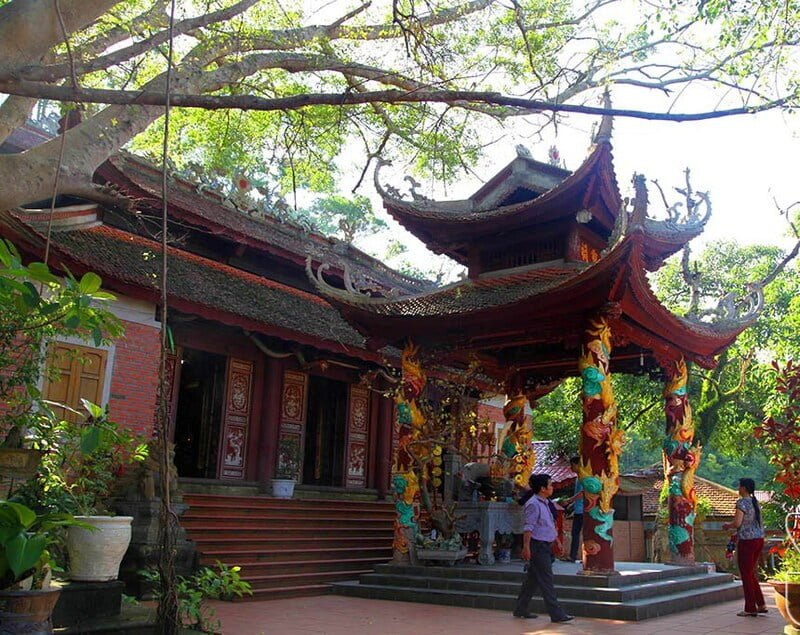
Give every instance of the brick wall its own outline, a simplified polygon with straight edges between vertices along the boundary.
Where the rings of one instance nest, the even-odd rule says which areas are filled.
[[[109,406],[111,418],[117,422],[128,427],[137,433],[148,436],[152,434],[157,396],[159,357],[159,332],[157,328],[123,320],[125,333],[123,337],[115,341],[115,351],[111,375]]]

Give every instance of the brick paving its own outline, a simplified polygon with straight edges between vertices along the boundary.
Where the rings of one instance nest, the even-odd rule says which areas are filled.
[[[635,635],[718,634],[781,635],[785,622],[775,608],[772,587],[763,587],[770,613],[754,618],[743,618],[735,615],[743,608],[742,601],[730,602],[640,622],[627,622],[577,617],[573,623],[554,625],[545,615],[533,620],[520,620],[500,611],[354,598],[332,595],[260,602],[233,603],[213,602],[225,635],[307,635],[312,634],[335,635],[514,635],[571,633],[577,635]]]

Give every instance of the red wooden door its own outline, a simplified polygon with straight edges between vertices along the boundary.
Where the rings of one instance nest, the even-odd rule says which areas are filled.
[[[369,391],[362,386],[350,385],[348,408],[347,433],[345,451],[345,487],[360,488],[366,487],[367,477],[367,464],[369,445],[368,433],[369,427]]]
[[[218,464],[218,478],[223,479],[243,479],[245,475],[249,421],[252,408],[252,390],[254,366],[252,362],[229,357],[226,382],[226,395],[223,412],[222,439]]]

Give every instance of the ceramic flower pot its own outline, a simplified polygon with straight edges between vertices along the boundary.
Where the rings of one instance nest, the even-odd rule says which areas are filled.
[[[288,499],[292,498],[296,481],[293,479],[279,479],[277,478],[272,480],[271,484],[272,488],[272,493],[274,497],[279,498]]]
[[[67,548],[70,562],[69,575],[72,580],[81,581],[109,581],[117,579],[120,565],[131,539],[131,525],[133,516],[75,516],[77,520],[97,528],[93,531],[80,527],[68,527]]]
[[[790,583],[774,581],[769,582],[775,591],[775,597],[777,608],[788,624],[792,625],[796,628],[800,628],[800,582],[794,583]]]
[[[54,589],[15,591],[6,590],[0,591],[0,633],[24,633],[28,635],[40,635],[51,634],[53,630],[51,618],[52,613],[61,591],[59,587]]]

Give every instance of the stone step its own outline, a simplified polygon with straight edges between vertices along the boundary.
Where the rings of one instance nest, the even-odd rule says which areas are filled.
[[[326,519],[335,520],[361,519],[373,521],[379,521],[391,525],[395,517],[395,512],[383,510],[330,510],[311,508],[294,509],[264,508],[236,509],[213,506],[193,506],[181,516],[186,519],[203,518],[211,518],[240,521],[253,519],[268,520],[275,518],[284,518],[308,520]]]
[[[230,566],[242,566],[241,577],[252,585],[255,599],[272,599],[329,593],[333,582],[356,579],[378,564],[389,561],[392,555],[394,511],[391,503],[371,501],[333,500],[286,500],[255,496],[227,496],[216,493],[202,494],[185,494],[184,499],[191,507],[181,518],[182,525],[196,545],[201,564],[212,566],[218,561]]]
[[[269,575],[288,570],[298,574],[312,572],[322,573],[341,570],[358,571],[357,575],[352,575],[351,579],[370,572],[375,565],[387,561],[386,557],[379,558],[367,557],[351,557],[346,559],[334,559],[298,560],[290,561],[266,561],[246,562],[241,565],[241,575],[250,579],[260,576]]]
[[[190,531],[194,540],[202,538],[213,538],[221,536],[233,538],[283,538],[289,535],[308,540],[317,538],[320,534],[319,529],[312,526],[304,527],[292,527],[285,525],[265,525],[261,527],[220,527],[215,524],[205,524],[199,525],[187,525],[186,529]],[[338,527],[327,531],[324,534],[329,537],[346,538],[377,538],[391,541],[394,534],[391,528],[379,527]]]
[[[324,541],[311,537],[305,538],[300,541],[276,540],[249,538],[244,539],[220,537],[219,539],[199,539],[195,541],[200,554],[222,552],[261,551],[266,553],[292,551],[305,551],[311,543],[317,548],[323,550],[338,548],[373,549],[385,549],[391,547],[391,539],[374,539],[328,540]]]
[[[354,515],[349,517],[335,518],[330,518],[320,515],[305,517],[285,514],[263,515],[223,516],[216,514],[200,514],[187,512],[181,519],[181,525],[190,531],[192,527],[211,528],[256,528],[272,526],[280,526],[288,529],[299,528],[307,528],[311,525],[316,526],[317,530],[329,528],[335,529],[348,527],[370,529],[383,529],[392,528],[394,522],[390,519],[373,518]]]
[[[651,569],[647,563],[637,563],[637,569],[611,576],[589,575],[559,572],[558,561],[554,567],[554,584],[568,584],[574,586],[618,588],[634,584],[707,574],[704,566],[673,566],[653,565]],[[449,578],[475,579],[483,581],[510,581],[514,583],[519,581],[523,566],[522,561],[513,561],[509,564],[489,567],[475,565],[451,567],[444,566],[380,565],[375,569],[375,573],[395,575],[434,576]]]
[[[288,586],[280,588],[267,588],[253,589],[253,595],[234,600],[235,601],[260,601],[322,595],[332,593],[332,584],[306,584],[308,585]]]
[[[685,576],[671,580],[660,580],[628,585],[620,587],[590,587],[572,584],[574,580],[562,581],[566,576],[558,576],[563,579],[555,584],[558,597],[590,601],[623,602],[716,586],[720,584],[731,582],[734,578],[727,574],[704,574]],[[505,581],[490,581],[477,579],[428,576],[395,575],[380,573],[368,573],[360,577],[360,583],[375,586],[408,587],[442,590],[448,590],[497,595],[516,595],[522,583],[524,574],[520,573]]]
[[[284,572],[276,574],[249,576],[245,578],[251,585],[253,590],[270,589],[280,589],[289,586],[305,586],[325,583],[329,584],[334,582],[352,580],[370,569],[352,567],[331,571],[291,572],[293,573]]]
[[[210,505],[229,508],[255,507],[267,509],[276,508],[280,509],[295,508],[301,509],[306,508],[339,510],[343,508],[362,510],[390,511],[394,509],[393,503],[384,501],[344,500],[321,498],[302,498],[280,499],[264,495],[254,496],[247,496],[191,493],[183,495],[184,501],[191,506],[206,506]]]
[[[565,611],[576,616],[633,621],[637,621],[704,606],[737,599],[742,593],[740,584],[736,582],[728,582],[704,588],[701,592],[690,590],[623,602],[569,598],[559,598]],[[502,610],[510,612],[514,609],[516,594],[498,594],[471,592],[459,590],[419,588],[415,586],[387,586],[348,581],[335,583],[333,587],[335,593],[356,597]],[[544,601],[535,595],[529,607],[537,613],[545,613]]]
[[[212,550],[201,550],[201,557],[233,565],[239,565],[256,562],[288,562],[300,560],[317,560],[321,559],[334,560],[346,560],[353,557],[384,559],[388,560],[392,556],[391,544],[384,547],[329,547],[281,549],[273,549],[267,550],[254,548],[248,549],[244,545],[226,546]]]

